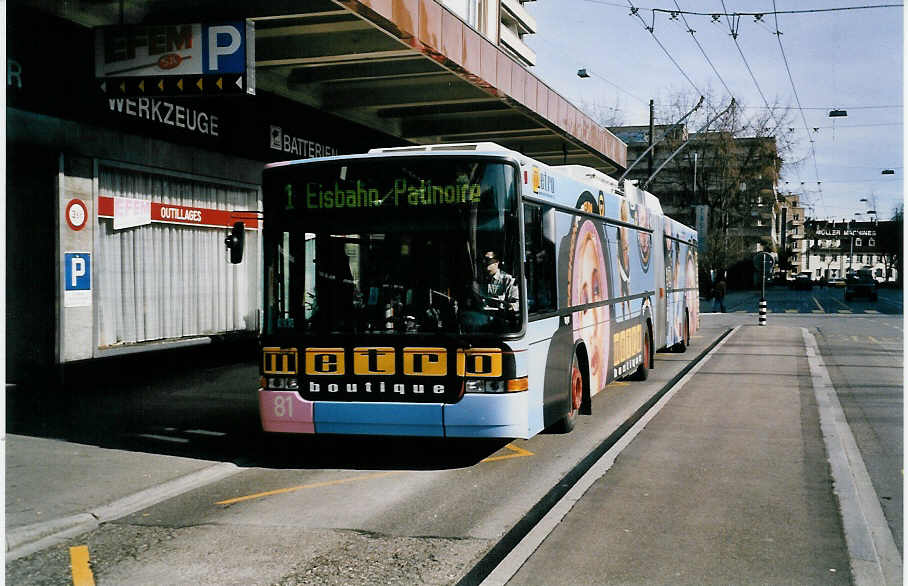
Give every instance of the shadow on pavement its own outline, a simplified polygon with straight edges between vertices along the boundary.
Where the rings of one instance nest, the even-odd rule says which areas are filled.
[[[258,368],[254,358],[258,353],[255,341],[247,340],[115,357],[69,365],[56,372],[47,372],[28,383],[6,386],[6,432],[107,448],[235,463],[241,466],[280,468],[421,469],[442,469],[472,466],[505,446],[506,440],[446,440],[437,438],[304,436],[262,433],[257,404]]]

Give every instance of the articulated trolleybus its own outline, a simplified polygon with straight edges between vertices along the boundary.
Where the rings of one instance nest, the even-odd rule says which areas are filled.
[[[645,379],[657,348],[683,349],[698,325],[696,232],[664,216],[657,197],[587,167],[546,165],[491,143],[377,149],[364,154],[268,164],[264,172],[264,324],[259,400],[263,429],[270,432],[469,437],[529,438],[546,428],[567,432],[574,427],[578,414],[591,413],[591,398],[617,378]]]

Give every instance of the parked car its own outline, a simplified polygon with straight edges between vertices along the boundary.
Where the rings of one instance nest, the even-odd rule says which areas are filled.
[[[843,288],[845,287],[845,283],[843,279],[837,278],[833,278],[828,281],[828,284],[830,287]]]
[[[856,297],[867,297],[872,301],[876,301],[878,297],[877,288],[878,284],[870,271],[858,271],[846,278],[844,297],[847,302]]]
[[[795,278],[793,285],[794,290],[809,290],[813,288],[813,283],[809,275],[805,274],[798,274]]]

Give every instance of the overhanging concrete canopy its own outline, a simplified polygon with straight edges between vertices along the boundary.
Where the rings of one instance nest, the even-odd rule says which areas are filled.
[[[294,2],[256,5],[256,86],[418,144],[450,142],[493,141],[549,164],[582,164],[613,174],[627,167],[627,148],[622,141],[603,128],[434,0],[304,0]]]

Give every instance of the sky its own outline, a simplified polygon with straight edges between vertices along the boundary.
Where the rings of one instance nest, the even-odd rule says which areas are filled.
[[[587,103],[605,109],[615,108],[622,125],[648,125],[650,99],[655,100],[657,124],[661,105],[670,103],[678,94],[692,96],[691,104],[702,94],[711,94],[726,106],[732,95],[748,116],[775,104],[791,108],[791,117],[783,132],[793,127],[794,147],[783,167],[778,189],[780,193],[796,192],[809,207],[806,216],[819,219],[870,219],[866,212],[875,208],[878,220],[890,219],[894,209],[904,201],[903,48],[904,9],[893,1],[855,0],[607,0],[538,0],[524,4],[537,21],[537,32],[524,40],[538,54],[534,74],[581,109]],[[820,12],[784,13],[877,5],[873,8]],[[847,117],[828,117],[832,109],[847,111]],[[579,68],[586,68],[591,77],[582,79],[576,75]],[[738,47],[730,33],[735,22]],[[747,14],[763,12],[761,20]],[[677,18],[660,10],[679,12]],[[894,174],[882,175],[883,169],[892,169]],[[638,8],[637,16],[631,14],[631,6]]]

